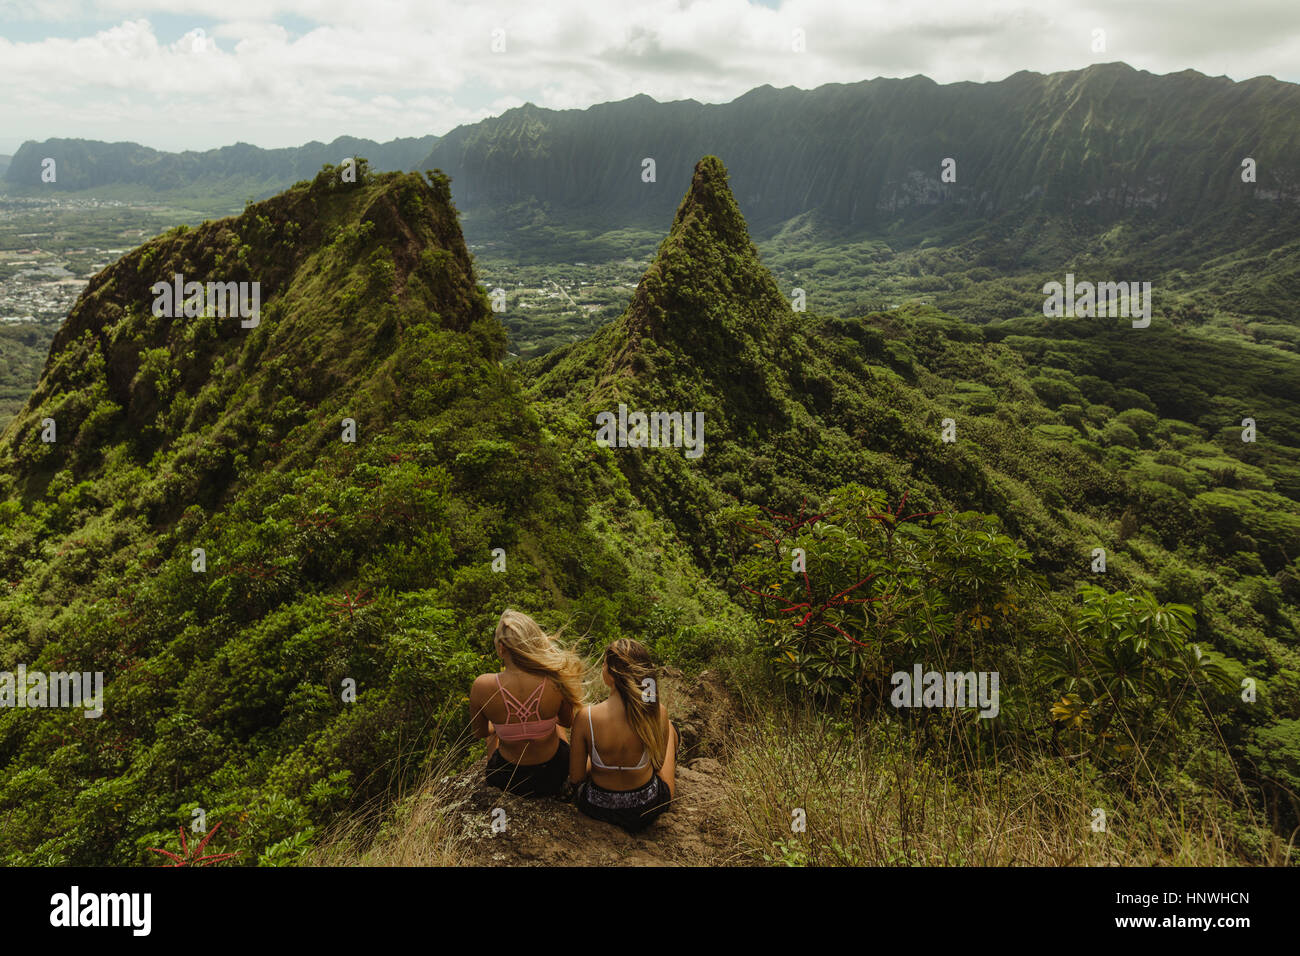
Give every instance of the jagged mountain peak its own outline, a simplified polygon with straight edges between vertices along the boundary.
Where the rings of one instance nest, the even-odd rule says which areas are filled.
[[[633,337],[647,336],[656,340],[698,344],[709,329],[762,340],[771,332],[773,316],[789,313],[789,308],[774,279],[763,265],[750,238],[746,222],[729,188],[726,168],[717,156],[705,156],[696,165],[690,186],[678,209],[671,228],[638,286],[625,317]]]
[[[191,450],[216,443],[224,452],[184,471],[191,499],[202,488],[216,494],[243,471],[232,460],[277,461],[287,454],[284,438],[298,426],[310,426],[313,443],[323,441],[322,409],[328,406],[373,432],[406,413],[393,369],[418,353],[421,336],[462,336],[467,356],[493,367],[504,351],[504,334],[478,289],[445,176],[361,171],[356,182],[344,179],[339,169],[327,166],[315,179],[247,208],[243,215],[165,233],[118,260],[91,281],[56,335],[42,378],[0,439],[0,468],[31,494],[63,466],[78,479],[92,479],[111,467],[108,449],[123,443],[128,458],[139,461],[175,454],[178,473]],[[176,514],[186,495],[169,488],[152,511],[157,517]],[[40,446],[39,423],[49,417],[57,422],[58,444]]]
[[[727,170],[719,158],[709,155],[699,161],[669,231],[642,278],[625,313],[591,339],[546,357],[537,366],[537,395],[583,395],[594,408],[625,400],[655,403],[662,407],[705,409],[718,428],[725,422],[784,421],[789,385],[774,363],[780,335],[795,319],[792,309],[758,254],[727,181]]]

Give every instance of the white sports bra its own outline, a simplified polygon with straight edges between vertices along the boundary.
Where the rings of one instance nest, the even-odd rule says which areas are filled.
[[[643,754],[640,762],[633,767],[613,766],[605,764],[601,759],[595,745],[594,730],[591,720],[591,707],[587,708],[589,725],[591,758],[592,764],[599,769],[617,771],[639,770],[645,768],[649,763],[649,756],[643,745]]]

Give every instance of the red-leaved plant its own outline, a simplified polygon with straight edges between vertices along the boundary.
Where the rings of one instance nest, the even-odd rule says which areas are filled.
[[[206,866],[232,858],[241,854],[241,851],[209,855],[203,855],[204,848],[222,825],[219,821],[191,851],[186,836],[184,826],[179,828],[182,852],[178,854],[163,849],[150,847],[149,850],[167,857],[175,862],[162,865],[171,867],[190,866]]]

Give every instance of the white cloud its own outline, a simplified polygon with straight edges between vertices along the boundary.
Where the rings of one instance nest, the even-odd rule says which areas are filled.
[[[11,151],[22,139],[56,136],[131,139],[162,148],[207,148],[239,139],[273,147],[348,134],[380,138],[438,133],[526,101],[566,109],[646,93],[661,100],[727,101],[758,85],[813,87],[826,83],[922,73],[940,82],[997,80],[1024,68],[1045,72],[1116,60],[1161,73],[1191,68],[1241,79],[1260,74],[1300,80],[1300,7],[1287,0],[1246,0],[1140,5],[1121,0],[1099,0],[1083,6],[1058,0],[992,0],[976,6],[961,0],[902,5],[888,0],[786,0],[776,10],[738,0],[661,0],[599,7],[584,0],[507,0],[489,5],[452,0],[404,3],[396,0],[179,0],[144,12],[127,0],[0,0],[0,151]],[[506,29],[506,53],[490,53],[491,30]],[[1105,54],[1090,50],[1094,27],[1108,31]],[[790,49],[794,29],[805,31],[806,52]],[[78,23],[98,24],[68,39]]]

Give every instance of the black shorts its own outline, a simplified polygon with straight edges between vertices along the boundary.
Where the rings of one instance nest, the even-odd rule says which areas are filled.
[[[584,813],[596,819],[615,824],[627,831],[635,833],[645,828],[670,807],[671,796],[668,786],[656,773],[646,785],[631,791],[612,791],[599,786],[590,781],[583,783],[577,795],[577,806]]]
[[[525,796],[554,796],[560,793],[568,776],[570,748],[568,743],[561,739],[554,756],[544,763],[532,765],[517,765],[507,761],[497,749],[489,759],[486,768],[486,783],[514,794]]]

